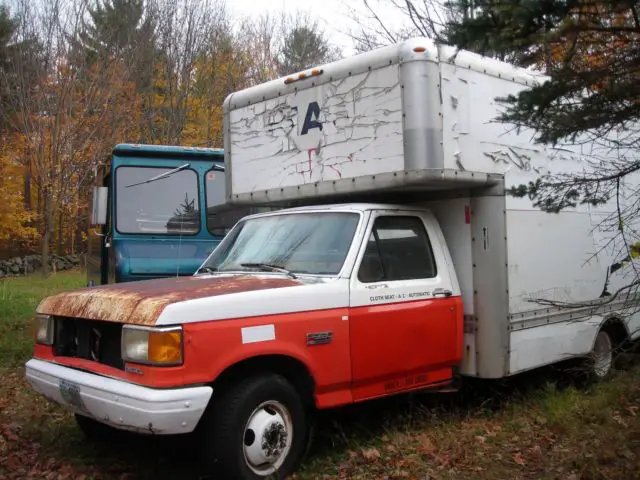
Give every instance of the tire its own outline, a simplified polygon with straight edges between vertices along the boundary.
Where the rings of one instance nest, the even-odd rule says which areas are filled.
[[[75,414],[75,421],[81,431],[88,440],[96,442],[107,442],[115,440],[121,433],[116,429],[88,417],[79,414]]]
[[[587,360],[588,373],[590,378],[597,381],[605,379],[610,376],[614,368],[615,359],[614,358],[614,349],[615,351],[614,341],[610,333],[605,330],[600,330],[598,333],[594,342],[594,347]]]
[[[295,471],[305,451],[308,435],[307,415],[300,395],[284,377],[274,374],[263,374],[241,380],[226,387],[212,399],[200,425],[202,459],[208,471],[215,472],[215,478],[250,480],[273,478],[283,479]]]

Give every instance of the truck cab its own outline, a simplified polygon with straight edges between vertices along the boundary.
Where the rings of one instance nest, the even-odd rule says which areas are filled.
[[[87,263],[88,285],[95,285],[193,274],[238,219],[256,210],[249,207],[229,207],[225,205],[226,187],[223,149],[218,149],[171,146],[121,144],[115,146],[108,162],[98,169],[91,225],[88,234],[88,250]]]
[[[448,386],[457,376],[463,349],[463,309],[460,289],[449,251],[438,222],[431,211],[406,205],[346,203],[284,210],[276,214],[265,214],[244,218],[203,265],[203,270],[213,276],[264,274],[289,279],[296,288],[284,288],[258,294],[263,301],[259,313],[274,330],[275,344],[268,342],[270,348],[279,343],[293,355],[302,357],[313,373],[319,392],[315,402],[325,407],[375,398],[394,392],[428,386]],[[316,312],[317,319],[304,326],[293,323],[301,307]],[[270,337],[259,334],[252,341],[266,341]],[[294,352],[303,345],[301,338],[306,338],[306,351]],[[439,339],[425,349],[426,338]],[[252,316],[249,306],[240,316]]]

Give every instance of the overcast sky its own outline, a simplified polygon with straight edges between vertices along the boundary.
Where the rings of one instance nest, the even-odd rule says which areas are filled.
[[[272,12],[276,14],[283,10],[292,13],[299,11],[320,19],[326,32],[333,43],[343,48],[346,55],[352,53],[352,42],[347,33],[351,24],[348,15],[348,6],[362,10],[363,0],[227,0],[227,6],[231,12],[241,15],[257,16],[265,12]],[[406,19],[394,9],[388,6],[388,0],[371,0],[370,4],[376,8],[386,20],[396,25]]]

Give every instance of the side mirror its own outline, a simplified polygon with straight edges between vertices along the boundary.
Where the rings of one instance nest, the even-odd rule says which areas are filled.
[[[107,220],[108,196],[108,187],[94,187],[93,190],[92,209],[91,222],[94,225],[105,225]]]

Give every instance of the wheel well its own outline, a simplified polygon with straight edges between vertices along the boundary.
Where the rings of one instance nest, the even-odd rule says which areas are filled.
[[[314,399],[315,383],[307,367],[300,361],[291,357],[280,355],[265,355],[247,359],[237,363],[229,367],[220,374],[213,382],[214,396],[216,389],[221,389],[239,379],[258,373],[273,373],[280,374],[288,380],[300,394],[304,403],[311,407],[314,403]]]
[[[629,335],[625,326],[621,320],[617,317],[611,317],[605,321],[605,322],[600,329],[607,332],[611,337],[614,347],[618,347],[625,343],[629,339]]]

